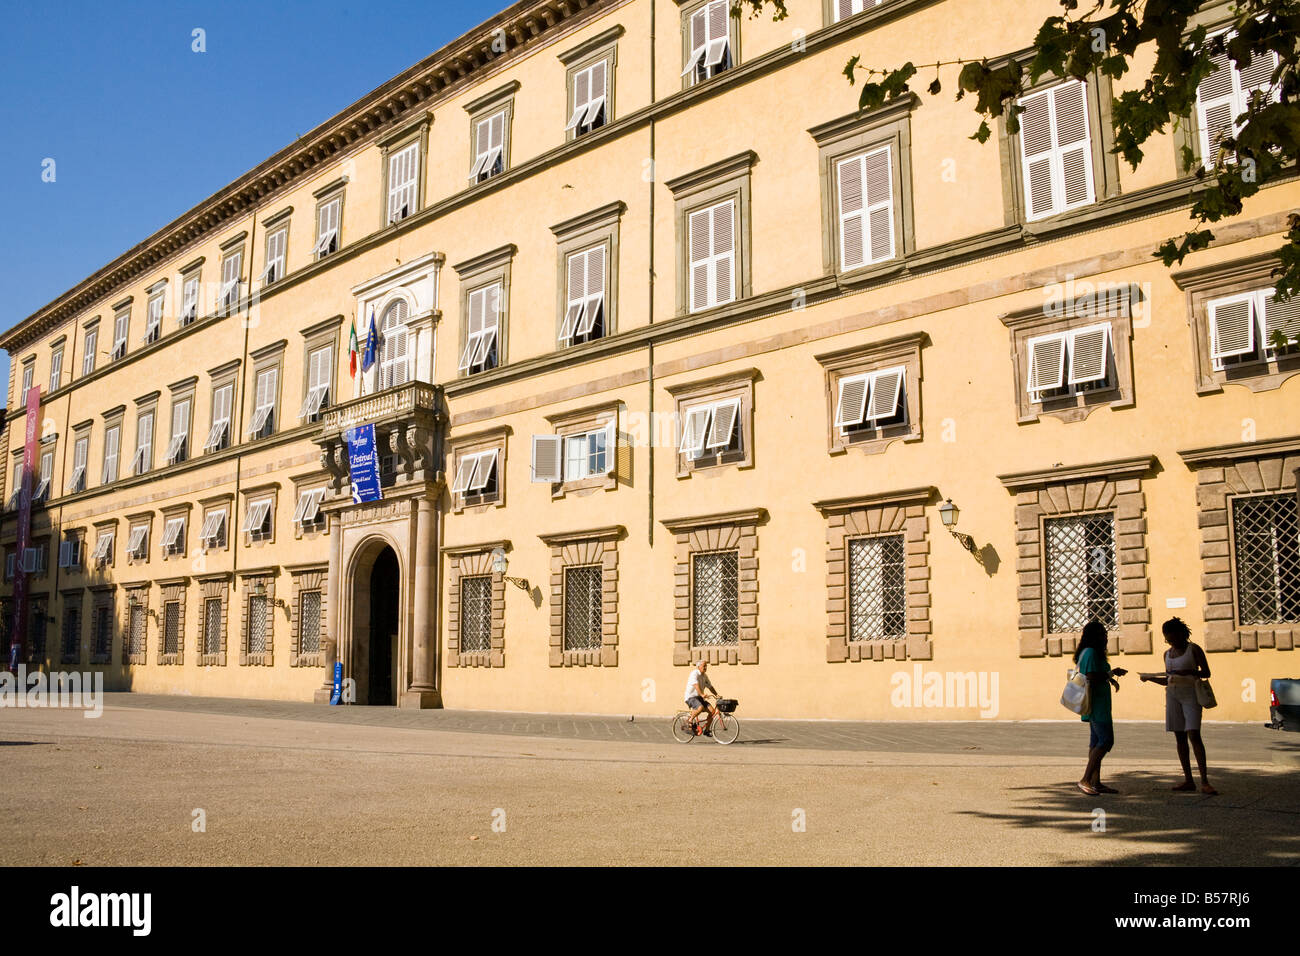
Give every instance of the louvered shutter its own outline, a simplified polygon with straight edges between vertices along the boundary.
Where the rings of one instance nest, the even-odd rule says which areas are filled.
[[[687,411],[682,431],[682,436],[679,450],[690,458],[696,458],[703,452],[707,429],[713,406],[705,405],[692,408]]]
[[[592,97],[591,87],[592,75],[589,70],[582,70],[575,74],[573,80],[573,109],[565,128],[566,132],[578,129],[585,122]]]
[[[1227,53],[1212,55],[1211,60],[1216,69],[1198,84],[1197,103],[1200,145],[1202,160],[1207,167],[1213,167],[1218,154],[1219,143],[1224,137],[1233,133],[1237,112],[1234,91],[1234,71]]]
[[[605,466],[603,474],[611,474],[615,469],[617,462],[618,434],[616,421],[610,421],[607,425],[605,431]]]
[[[467,489],[476,469],[477,455],[464,455],[458,463],[456,474],[451,490],[454,494],[463,494]]]
[[[861,424],[865,415],[867,398],[869,387],[869,376],[864,375],[842,377],[839,381],[835,426],[842,428]]]
[[[712,227],[714,282],[714,298],[712,304],[720,304],[730,302],[735,298],[734,279],[734,222],[733,203],[727,202],[714,207],[712,211]]]
[[[409,379],[408,346],[408,331],[405,323],[409,309],[405,299],[397,299],[384,311],[380,328],[382,339],[380,351],[380,389],[386,388],[405,383]]]
[[[707,67],[711,68],[720,64],[725,58],[729,41],[728,23],[729,13],[729,0],[714,0],[707,8],[708,32],[708,47],[704,62]]]
[[[589,106],[584,122],[589,127],[593,127],[600,116],[602,110],[606,110],[607,100],[607,62],[603,60],[593,65],[589,70],[590,78]]]
[[[691,270],[690,275],[690,289],[691,311],[698,311],[708,308],[711,303],[709,286],[710,272],[710,251],[713,247],[711,231],[713,221],[711,210],[702,210],[690,214],[689,221]]]
[[[1068,380],[1071,385],[1102,380],[1106,378],[1109,366],[1108,358],[1110,335],[1110,325],[1100,325],[1075,331],[1070,337],[1070,371]]]
[[[477,351],[483,328],[484,307],[483,303],[486,290],[475,290],[468,295],[468,314],[466,320],[466,342],[458,368],[463,371],[471,368],[476,350]]]
[[[1211,336],[1211,358],[1217,360],[1253,353],[1255,349],[1255,321],[1253,313],[1253,294],[1235,296],[1210,302],[1208,307]]]
[[[738,399],[717,404],[714,409],[712,425],[705,447],[712,449],[724,449],[729,446],[736,427],[739,413],[740,404]]]
[[[567,262],[567,278],[566,311],[560,334],[560,341],[565,344],[572,338],[576,331],[578,323],[582,315],[586,296],[586,284],[587,256],[585,252],[569,255]]]
[[[897,412],[905,373],[904,367],[880,370],[872,375],[870,399],[866,414],[867,419],[873,421],[894,416]]]
[[[685,76],[693,72],[705,53],[708,39],[707,10],[701,9],[693,14],[690,21],[690,52],[681,76]]]
[[[870,262],[878,262],[894,257],[894,235],[891,149],[887,146],[869,153],[864,157],[865,195],[870,242]]]
[[[836,18],[837,22],[846,19],[854,14],[854,5],[853,0],[836,0]]]
[[[1281,332],[1291,345],[1300,340],[1300,296],[1292,297],[1289,301],[1281,302],[1272,292],[1265,295],[1264,312],[1264,330],[1266,347],[1272,348],[1272,336],[1274,332]]]
[[[604,295],[605,271],[605,248],[602,244],[585,252],[585,300],[583,317],[575,332],[580,335],[589,335],[601,313]]]
[[[476,455],[477,461],[473,476],[469,482],[468,487],[471,492],[480,493],[484,491],[491,479],[496,469],[497,453],[496,449]]]
[[[1056,143],[1061,171],[1060,190],[1057,197],[1057,211],[1091,203],[1094,197],[1091,163],[1091,148],[1084,83],[1076,81],[1055,88],[1053,95]]]
[[[1051,96],[1049,91],[1026,97],[1020,101],[1023,111],[1019,118],[1025,198],[1028,219],[1037,219],[1053,212],[1052,166],[1053,142],[1051,126]]]
[[[865,263],[864,218],[864,157],[856,156],[840,162],[837,167],[837,179],[839,187],[840,243],[841,268],[846,271],[859,267]]]
[[[536,483],[552,483],[561,481],[562,451],[560,435],[534,435],[532,443],[532,481]]]
[[[1064,377],[1065,340],[1062,335],[1053,335],[1029,340],[1029,373],[1028,392],[1036,396],[1041,392],[1061,387]]]
[[[499,284],[495,284],[484,290],[483,298],[483,334],[475,363],[491,367],[495,367],[495,360],[488,364],[498,337],[500,317],[500,300],[501,288]]]

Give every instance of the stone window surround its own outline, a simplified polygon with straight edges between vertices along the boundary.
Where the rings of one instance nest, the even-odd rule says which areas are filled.
[[[718,466],[731,464],[740,469],[752,468],[754,464],[754,383],[762,376],[757,368],[746,368],[691,382],[664,387],[673,400],[677,427],[674,438],[675,446],[676,478],[689,478],[698,473],[716,473],[721,470]],[[681,450],[681,431],[685,424],[685,412],[691,407],[723,400],[730,398],[740,398],[741,458],[731,462],[714,462],[708,455],[696,462],[690,462]]]
[[[174,436],[172,432],[174,415],[174,410],[178,402],[189,401],[187,432],[188,437],[185,452],[185,461],[195,456],[195,419],[196,393],[198,376],[192,376],[168,386],[171,397],[167,425],[168,443],[163,448],[164,456],[171,441]],[[169,462],[163,461],[160,466],[165,467]],[[155,420],[155,432],[157,432],[157,420]]]
[[[1211,347],[1208,308],[1209,301],[1225,296],[1273,286],[1273,272],[1280,265],[1275,251],[1172,273],[1170,278],[1186,293],[1189,325],[1192,343],[1196,392],[1200,395],[1221,392],[1227,384],[1243,385],[1255,393],[1279,388],[1286,380],[1300,372],[1300,355],[1284,356],[1270,360],[1232,365],[1220,371],[1214,370],[1210,353]]]
[[[457,362],[463,354],[468,339],[469,299],[471,293],[498,282],[501,288],[498,304],[498,319],[496,339],[497,362],[494,368],[502,368],[508,362],[508,342],[509,310],[512,260],[518,250],[516,245],[508,244],[452,266],[459,279],[460,320],[458,324]],[[457,377],[464,378],[476,373],[458,369]]]
[[[932,659],[932,637],[928,525],[926,506],[936,497],[936,489],[928,486],[892,492],[819,501],[813,504],[827,521],[827,639],[826,658],[828,662]],[[852,540],[899,532],[904,536],[906,588],[906,637],[855,641],[849,640],[849,581],[847,548]]]
[[[1289,492],[1296,495],[1300,468],[1300,434],[1291,437],[1181,451],[1180,457],[1197,478],[1197,500],[1204,607],[1204,641],[1207,652],[1266,649],[1293,650],[1300,641],[1300,624],[1242,625],[1237,620],[1236,558],[1233,540],[1230,498]]]
[[[506,503],[506,484],[505,480],[508,446],[512,428],[507,424],[447,439],[447,449],[448,473],[454,481],[462,456],[497,449],[496,475],[497,490],[495,499],[467,504],[463,494],[450,492],[452,485],[448,484],[448,493],[451,500],[451,510],[455,515],[465,512],[480,513],[494,507],[504,507]]]
[[[123,544],[128,566],[146,563],[150,561],[150,550],[158,540],[155,536],[153,530],[153,510],[126,515],[127,537]],[[144,558],[134,558],[125,549],[129,547],[130,537],[134,530],[142,526],[147,528],[144,541]]]
[[[767,520],[768,512],[762,508],[689,518],[662,519],[661,523],[675,537],[674,620],[673,666],[688,666],[701,658],[712,664],[758,664],[758,581],[757,528]],[[707,648],[694,646],[692,642],[692,571],[694,555],[721,550],[738,550],[738,641],[736,646]]]
[[[223,284],[227,261],[234,256],[239,255],[238,280],[236,284],[236,295],[227,309],[220,295],[220,285],[218,285],[217,292],[216,313],[229,315],[237,309],[240,300],[246,292],[248,283],[244,274],[252,270],[245,254],[244,242],[248,235],[247,231],[242,231],[236,235],[222,242],[219,247],[220,253],[220,268],[218,282]]]
[[[70,575],[85,573],[89,558],[89,553],[87,549],[87,530],[83,527],[72,527],[64,524],[61,529],[60,545],[65,542],[74,542],[77,547],[81,564],[61,569],[63,573]]]
[[[183,666],[184,658],[186,607],[188,576],[158,581],[161,588],[161,608],[158,621],[159,634],[157,652],[157,664]],[[166,635],[166,608],[169,603],[179,603],[179,625],[177,654],[164,654]]]
[[[615,109],[615,82],[617,58],[617,41],[625,31],[621,25],[616,25],[556,56],[566,68],[566,86],[565,109],[561,128],[569,122],[574,100],[574,79],[576,74],[591,67],[602,60],[606,60],[606,81],[605,126],[612,124],[617,116]],[[577,129],[566,132],[566,141],[577,139]]]
[[[328,400],[329,404],[338,404],[339,400],[338,390],[339,340],[344,317],[340,314],[301,331],[304,340],[303,347],[303,369],[300,408],[310,389],[310,360],[312,354],[322,348],[328,347],[332,349],[329,371],[329,387]],[[298,419],[303,423],[307,419]]]
[[[84,651],[87,643],[85,639],[86,627],[85,616],[81,613],[84,609],[84,590],[79,588],[60,591],[60,595],[62,612],[58,632],[60,663],[67,664],[81,665],[85,657]],[[65,633],[68,611],[74,608],[78,613],[76,650],[73,656],[66,654]],[[43,653],[53,661],[54,655],[50,653],[48,631]],[[34,648],[28,647],[29,660]],[[93,610],[92,612],[92,636],[93,634]]]
[[[692,52],[690,24],[692,15],[711,1],[709,0],[673,0],[679,5],[681,18],[681,35],[682,55],[678,71],[683,70]],[[727,0],[728,12],[728,24],[729,50],[731,65],[728,69],[734,69],[741,64],[740,47],[741,36],[740,19],[730,13],[731,0]],[[683,91],[695,85],[694,72],[680,77]]]
[[[930,342],[927,332],[918,332],[819,354],[814,357],[824,369],[827,407],[826,430],[829,454],[842,454],[851,449],[868,454],[879,454],[895,441],[914,442],[922,439],[921,389],[922,373],[921,352]],[[860,437],[846,435],[835,425],[840,379],[897,365],[907,369],[902,392],[906,407],[906,423],[873,429],[874,435],[864,431]]]
[[[279,569],[275,567],[239,570],[241,609],[239,666],[273,666],[274,652],[275,619],[277,608],[275,594],[275,584]],[[260,583],[265,585],[267,624],[266,647],[265,653],[250,653],[250,610],[254,589]]]
[[[91,585],[89,589],[91,594],[90,634],[87,646],[90,664],[111,664],[112,660],[117,620],[116,615],[116,585]],[[107,608],[110,631],[107,652],[103,654],[95,654],[95,636],[94,627],[96,610],[101,607]],[[125,644],[122,652],[125,654]]]
[[[612,526],[588,531],[538,535],[551,550],[550,601],[550,638],[549,667],[584,666],[617,666],[618,660],[618,540],[627,534],[624,526]],[[569,567],[599,565],[602,570],[602,620],[601,647],[597,650],[564,650],[564,603],[565,569]]]
[[[557,298],[555,338],[558,347],[567,348],[580,347],[583,343],[559,346],[559,337],[568,305],[568,279],[567,260],[570,255],[600,245],[604,246],[607,277],[603,310],[603,339],[617,332],[619,235],[622,215],[627,211],[626,202],[616,201],[550,227],[557,240]]]
[[[231,574],[225,573],[201,576],[196,578],[200,588],[201,605],[199,629],[196,644],[197,663],[202,667],[217,666],[227,666],[227,639],[229,623],[229,602],[231,590]],[[205,654],[203,649],[206,626],[206,604],[209,599],[219,599],[222,603],[221,627],[219,651],[217,653]]]
[[[329,493],[331,480],[329,473],[322,470],[302,475],[292,476],[290,480],[294,487],[293,501],[295,512],[301,495],[308,491],[324,489],[326,494],[322,499],[322,506]],[[320,536],[329,534],[330,523],[322,507],[318,521],[304,533],[301,524],[293,521],[294,540],[300,540],[305,537],[310,541]],[[292,511],[289,518],[293,517]]]
[[[149,604],[151,593],[151,582],[141,582],[123,586],[124,596],[123,609],[124,617],[121,628],[122,640],[122,659],[125,664],[144,666],[147,662],[147,654],[150,611]],[[143,615],[144,631],[140,655],[130,655],[131,616],[133,601],[137,601]]]
[[[113,536],[113,543],[103,567],[113,567],[115,554],[120,542],[118,527],[119,521],[116,517],[94,522],[95,534],[95,546],[97,547],[101,537],[110,532]],[[86,561],[88,570],[93,560],[93,550],[86,554]]]
[[[492,551],[499,547],[508,552],[511,548],[510,541],[504,540],[474,545],[444,548],[443,553],[448,561],[448,648],[446,666],[451,667],[504,667],[505,577],[492,571]],[[459,583],[461,576],[490,575],[492,579],[491,648],[490,652],[473,652],[461,653],[459,647],[460,587]]]
[[[1113,145],[1113,123],[1111,107],[1113,95],[1111,79],[1099,71],[1093,71],[1085,81],[1085,100],[1088,112],[1094,192],[1094,202],[1031,222],[1027,219],[1019,132],[1013,135],[1008,132],[1005,113],[998,117],[997,124],[1005,226],[1019,225],[1026,233],[1044,233],[1074,225],[1095,215],[1098,204],[1119,195],[1119,158],[1109,150]],[[1045,73],[1036,84],[1027,83],[1023,95],[1027,96],[1058,85],[1065,81],[1054,75]],[[1035,51],[1030,49],[1013,55],[1007,59],[1020,61],[1025,67]]]
[[[511,169],[512,140],[512,130],[514,110],[514,96],[521,87],[519,81],[513,80],[474,99],[463,107],[468,115],[468,134],[469,157],[465,167],[467,180],[478,158],[477,143],[477,123],[495,114],[504,111],[502,147],[502,174]],[[480,182],[468,182],[469,188],[475,188]],[[484,182],[490,182],[494,177],[490,177]]]
[[[620,433],[618,426],[622,403],[616,400],[545,416],[547,421],[552,425],[554,434],[562,438],[607,427],[612,421],[614,425],[614,443],[605,450],[612,464],[609,473],[572,481],[563,480],[552,485],[552,499],[564,498],[568,493],[587,492],[598,489],[609,491],[617,489],[619,482],[619,463]],[[561,475],[563,476],[566,461],[563,440],[561,446]]]
[[[225,510],[226,514],[225,522],[224,545],[214,549],[205,547],[201,541],[196,540],[196,546],[203,549],[203,553],[211,553],[215,551],[229,551],[232,537],[239,533],[237,525],[232,531],[232,524],[234,520],[234,493],[227,492],[222,494],[202,499],[198,502],[202,515],[202,520],[199,524],[196,533],[200,533],[210,513],[219,510]]]
[[[1078,633],[1046,633],[1046,569],[1042,554],[1043,522],[1050,518],[1107,512],[1114,515],[1119,627],[1109,634],[1109,653],[1149,654],[1153,651],[1149,594],[1146,504],[1142,481],[1159,463],[1153,455],[997,477],[1015,497],[1019,617],[1019,657],[1069,656],[1077,645]]]
[[[257,405],[257,383],[261,374],[273,368],[277,369],[275,392],[271,422],[271,432],[265,437],[270,438],[284,430],[286,411],[284,403],[285,386],[284,377],[284,355],[288,344],[287,339],[282,339],[250,352],[251,372],[250,386],[246,389],[250,403],[245,420],[251,428]],[[233,445],[235,424],[234,417],[235,408],[232,395],[232,417],[231,428]],[[264,439],[255,439],[250,435],[244,435],[245,440],[252,442]]]
[[[1142,296],[1137,284],[1109,285],[1098,282],[1095,295],[1079,295],[1067,302],[1058,303],[1045,297],[1038,304],[1000,315],[1000,319],[1010,332],[1010,351],[1018,424],[1038,422],[1043,417],[1055,417],[1066,423],[1084,421],[1096,408],[1107,407],[1114,409],[1132,407],[1135,402],[1132,349],[1134,299]],[[1107,321],[1111,327],[1110,342],[1116,382],[1109,388],[1082,392],[1036,404],[1029,400],[1029,338],[1095,325]]]
[[[902,270],[905,257],[916,251],[911,160],[911,113],[921,102],[916,93],[908,93],[865,115],[854,113],[808,129],[818,148],[821,191],[823,266],[824,273],[858,281],[875,278],[883,274]],[[895,256],[889,260],[866,264],[848,271],[840,267],[839,186],[836,172],[839,161],[884,145],[891,146],[891,173],[893,194]]]
[[[389,223],[388,216],[389,174],[389,156],[418,141],[416,172],[416,193],[415,208],[408,211],[407,219],[424,208],[426,197],[425,181],[429,134],[433,121],[433,111],[428,111],[413,121],[406,123],[374,142],[381,149],[381,188],[379,205],[381,217],[380,229],[387,229],[400,223]],[[340,233],[339,246],[341,247],[342,208],[340,208]],[[332,197],[332,187],[326,187],[331,193],[327,198]]]
[[[196,322],[203,317],[203,310],[205,306],[202,281],[202,267],[207,257],[202,256],[177,270],[179,279],[178,286],[177,319],[178,323],[184,321],[184,291],[187,283],[192,279],[198,280],[198,296],[195,307],[195,314],[191,322]]]
[[[189,502],[185,502],[167,506],[161,509],[160,534],[157,543],[159,547],[161,559],[165,562],[170,561],[185,561],[189,555],[188,542],[192,532],[197,533],[192,527],[191,513],[194,506]],[[181,533],[180,542],[180,552],[176,554],[167,554],[162,551],[161,546],[162,541],[168,521],[180,517],[184,522]]]
[[[288,275],[289,251],[288,242],[290,234],[290,222],[294,207],[288,206],[269,216],[262,222],[262,247],[263,255],[262,259],[263,271],[269,263],[268,253],[270,240],[276,234],[283,230],[285,234],[285,249],[283,259],[283,272],[274,279],[271,284],[282,280]],[[258,271],[258,276],[262,276],[262,271]]]
[[[752,150],[748,150],[668,181],[664,184],[674,196],[674,209],[676,264],[676,315],[683,316],[690,314],[689,287],[690,266],[689,231],[689,217],[692,212],[732,199],[735,211],[735,230],[733,238],[733,280],[736,294],[732,301],[694,314],[704,314],[713,310],[727,307],[752,296],[751,171],[758,158]]]
[[[327,564],[313,564],[286,568],[291,575],[293,595],[290,611],[290,667],[326,667],[325,647],[326,643],[325,634],[328,609]],[[317,590],[321,596],[320,622],[321,636],[318,653],[304,655],[300,650],[300,622],[301,602],[303,593]]]
[[[339,203],[338,229],[336,239],[336,248],[334,252],[313,257],[315,260],[336,254],[343,249],[342,235],[346,200],[346,188],[350,177],[343,176],[314,191],[312,195],[316,201],[313,216],[313,249],[320,238],[319,231],[320,213],[321,207],[337,199]]]
[[[255,548],[275,544],[278,506],[278,495],[281,485],[277,480],[241,489],[239,494],[243,497],[239,523],[234,529],[228,528],[227,535],[228,541],[232,534],[240,535],[245,548]],[[264,538],[253,541],[251,533],[242,532],[243,520],[253,502],[269,499],[271,503],[269,511],[270,533]],[[227,521],[233,521],[232,517]]]

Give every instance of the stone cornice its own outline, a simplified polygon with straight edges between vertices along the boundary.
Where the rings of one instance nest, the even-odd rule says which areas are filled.
[[[893,121],[908,114],[920,104],[920,97],[911,91],[893,99],[870,113],[854,113],[814,126],[807,131],[819,145],[834,141],[847,135],[870,129]]]
[[[936,488],[930,485],[917,488],[824,500],[813,502],[813,506],[825,516],[871,507],[929,503],[936,493]]]
[[[753,150],[746,150],[737,154],[667,181],[664,184],[676,198],[687,197],[700,190],[743,174],[748,174],[759,158]]]
[[[442,554],[449,557],[456,557],[464,555],[493,551],[499,547],[508,553],[511,549],[511,544],[509,540],[497,540],[475,544],[444,546],[441,550]]]
[[[626,535],[626,528],[620,524],[607,527],[589,530],[544,534],[539,534],[538,538],[549,546],[561,546],[566,544],[596,540],[620,539]]]
[[[1191,269],[1185,269],[1170,273],[1170,277],[1181,290],[1191,292],[1213,289],[1239,279],[1251,279],[1269,274],[1281,263],[1275,250],[1264,253]]]
[[[1099,478],[1112,480],[1128,477],[1138,477],[1147,473],[1159,462],[1153,454],[1092,464],[1058,467],[1050,469],[1002,475],[996,477],[1009,491],[1017,491],[1054,484]]]
[[[720,513],[711,515],[668,519],[661,519],[660,523],[671,533],[676,534],[686,533],[699,529],[727,525],[759,524],[766,521],[768,514],[765,508]]]
[[[1300,435],[1276,439],[1229,444],[1189,450],[1179,451],[1179,456],[1189,467],[1198,468],[1220,463],[1225,463],[1274,455],[1300,454]]]

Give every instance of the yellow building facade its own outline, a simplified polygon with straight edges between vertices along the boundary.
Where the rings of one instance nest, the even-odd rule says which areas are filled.
[[[1114,665],[1160,672],[1161,621],[1178,614],[1208,651],[1223,720],[1266,720],[1269,678],[1290,675],[1300,631],[1299,350],[1270,345],[1271,330],[1300,339],[1300,314],[1271,297],[1270,270],[1300,192],[1293,178],[1264,189],[1176,271],[1151,258],[1161,240],[1184,231],[1197,180],[1178,160],[1184,140],[1205,160],[1219,102],[1206,86],[1195,116],[1152,143],[1135,171],[1110,154],[1109,104],[1125,83],[1045,81],[1029,93],[1021,132],[976,144],[970,104],[908,95],[863,115],[840,71],[853,54],[878,67],[970,55],[1015,56],[1053,4],[952,3],[790,0],[787,20],[727,17],[725,0],[524,0],[368,95],[9,330],[8,506],[0,531],[7,576],[29,575],[29,660],[50,670],[102,669],[110,689],[326,701],[337,660],[359,704],[660,715],[677,709],[691,661],[710,660],[715,684],[755,716],[901,720],[1063,718],[1058,698],[1079,629],[1094,616],[1109,627]],[[42,389],[30,551],[15,553],[25,388]],[[384,498],[355,503],[346,452],[351,428],[375,425]],[[1164,691],[1134,683],[1115,703],[1119,718],[1160,718]],[[349,374],[352,327],[363,345],[373,322],[378,346],[374,367]],[[1209,3],[1205,22],[1226,22],[1227,5]]]

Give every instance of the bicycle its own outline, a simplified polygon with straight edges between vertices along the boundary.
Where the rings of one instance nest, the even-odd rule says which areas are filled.
[[[710,726],[710,734],[717,743],[725,745],[733,743],[740,735],[739,721],[733,714],[739,704],[738,700],[715,697],[715,705],[718,711]],[[672,731],[674,739],[680,743],[688,743],[699,736],[703,736],[703,712],[700,719],[691,719],[691,710],[682,710],[675,715],[672,722]]]

